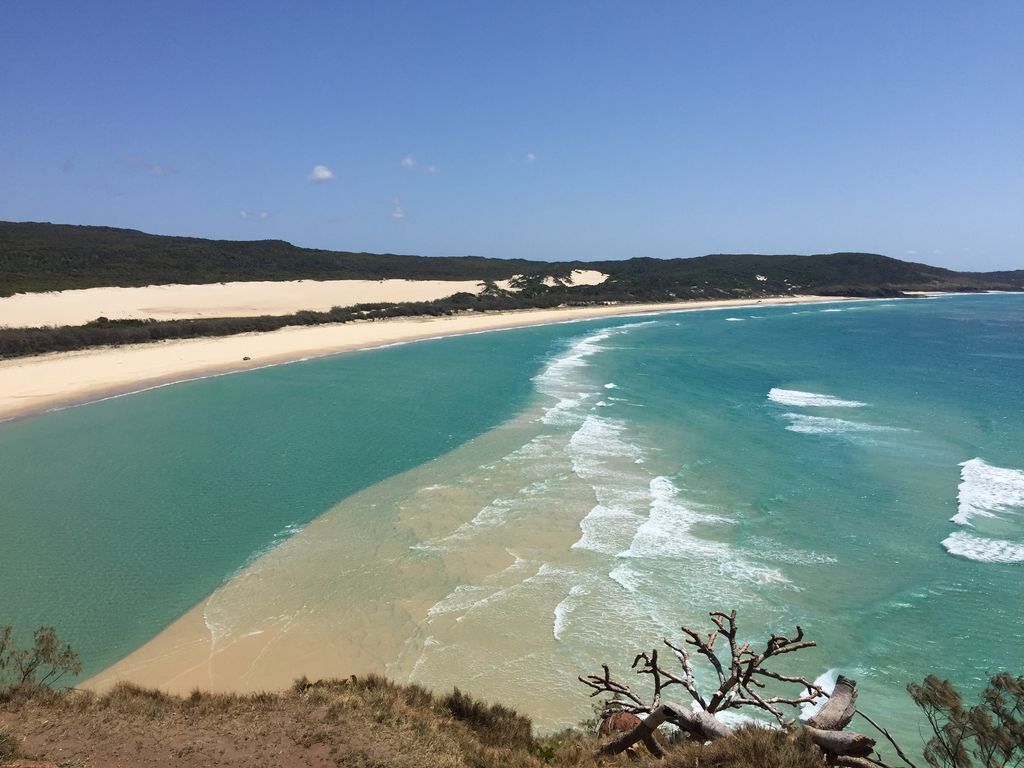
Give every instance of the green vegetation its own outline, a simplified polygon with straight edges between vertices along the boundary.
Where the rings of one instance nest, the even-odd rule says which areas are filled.
[[[58,351],[67,351],[98,346],[120,345],[162,340],[231,335],[240,333],[273,331],[286,326],[314,325],[413,316],[439,316],[467,312],[480,312],[570,305],[562,298],[537,296],[532,298],[515,295],[478,295],[460,293],[444,299],[428,302],[364,304],[348,307],[336,307],[326,312],[302,311],[290,315],[226,318],[210,318],[162,321],[144,320],[111,320],[102,317],[82,326],[31,328],[0,328],[0,359]]]
[[[431,278],[480,280],[486,286],[479,295],[464,293],[430,302],[364,304],[322,312],[302,311],[286,316],[232,317],[161,321],[99,319],[82,326],[0,329],[0,359],[99,346],[277,330],[286,326],[337,323],[405,316],[435,316],[459,313],[624,303],[787,296],[806,294],[870,297],[902,296],[904,291],[943,291],[1024,290],[1024,272],[960,273],[871,254],[844,253],[810,256],[714,255],[689,259],[551,263],[538,261],[485,259],[476,257],[438,258],[335,252],[298,248],[282,241],[233,242],[149,235],[131,230],[63,225],[0,222],[0,297],[22,291],[42,291],[103,286],[130,286],[173,283],[206,283],[235,280]],[[573,286],[563,283],[572,269],[596,269],[609,276],[602,284]],[[494,281],[516,277],[514,291],[500,290]]]
[[[82,666],[77,654],[67,643],[62,646],[53,627],[41,627],[35,630],[31,647],[19,649],[15,643],[13,626],[8,625],[0,628],[0,687],[6,681],[21,685],[54,685],[69,672],[73,675],[81,674]]]
[[[871,254],[845,253],[811,256],[718,255],[663,260],[648,258],[594,262],[555,262],[464,257],[430,257],[342,252],[300,248],[283,241],[224,241],[151,235],[133,230],[40,223],[0,222],[0,296],[16,293],[107,286],[135,286],[176,283],[192,284],[252,280],[409,278],[496,281],[523,274],[527,294],[562,294],[588,301],[657,301],[674,299],[780,295],[815,292],[830,295],[890,296],[905,290],[1024,290],[1024,272],[960,273]],[[548,288],[539,282],[544,276],[567,277],[571,269],[597,269],[610,276],[602,285]]]
[[[152,235],[133,230],[101,227],[31,223],[0,222],[0,296],[16,293],[108,286],[137,286],[174,283],[193,284],[254,280],[415,278],[420,279],[504,279],[536,268],[539,262],[499,260],[474,257],[445,258],[341,252],[301,248],[279,240],[225,241]]]
[[[1024,765],[1024,675],[1016,677],[1004,672],[994,676],[981,694],[978,705],[965,709],[962,694],[948,681],[930,675],[920,684],[909,684],[908,691],[916,704],[924,712],[933,733],[924,750],[924,758],[932,768],[1004,768]]]

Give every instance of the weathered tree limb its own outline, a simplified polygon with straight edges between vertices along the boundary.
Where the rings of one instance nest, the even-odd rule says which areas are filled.
[[[887,729],[884,728],[863,712],[858,709],[854,713],[859,715],[864,719],[883,735],[894,748],[902,761],[912,768],[918,768],[906,755]]]
[[[861,757],[839,756],[833,758],[828,761],[828,765],[839,766],[843,768],[892,768],[882,761]]]
[[[642,723],[641,719],[634,714],[623,711],[618,711],[610,714],[602,720],[598,732],[600,736],[609,737],[617,733],[622,734],[628,733]],[[661,745],[655,737],[656,731],[647,731],[641,738],[650,753],[660,760],[665,754]]]
[[[856,712],[855,704],[857,696],[856,682],[841,675],[837,679],[835,687],[827,702],[818,713],[806,721],[806,725],[823,730],[841,730],[847,726]]]
[[[827,754],[839,756],[866,757],[870,755],[874,749],[876,741],[865,735],[852,732],[824,730],[805,725],[795,731],[806,733],[814,744]]]
[[[627,686],[612,678],[607,664],[602,664],[604,676],[589,675],[585,678],[581,676],[577,678],[580,682],[594,689],[594,693],[589,694],[593,697],[602,693],[612,693],[618,696],[623,696],[630,700],[637,711],[649,711],[649,708],[640,697]]]
[[[619,753],[636,743],[649,737],[653,740],[653,732],[663,723],[670,722],[694,737],[706,741],[732,736],[733,730],[719,721],[712,715],[705,712],[694,712],[674,703],[664,703],[655,709],[636,727],[621,737],[604,745],[600,750],[600,754],[610,755]]]
[[[784,730],[794,735],[802,731],[823,753],[829,765],[841,765],[853,768],[892,768],[872,755],[876,741],[867,735],[843,730],[859,712],[856,708],[856,682],[840,675],[832,695],[828,696],[819,686],[803,677],[778,673],[765,668],[765,662],[774,657],[816,646],[813,641],[805,640],[803,630],[798,624],[794,636],[773,634],[759,651],[752,650],[750,644],[737,642],[736,612],[726,613],[716,611],[709,614],[716,630],[704,636],[693,629],[683,626],[684,641],[679,647],[664,639],[682,668],[681,674],[663,667],[657,649],[636,655],[632,667],[638,673],[652,676],[654,696],[646,700],[611,675],[607,665],[602,665],[603,674],[578,678],[593,690],[591,696],[609,692],[614,698],[612,703],[631,713],[648,715],[626,733],[601,747],[600,754],[616,754],[643,740],[655,755],[661,750],[652,736],[661,723],[670,722],[694,739],[705,741],[728,738],[734,730],[717,719],[717,712],[748,706],[770,713]],[[713,667],[718,678],[718,688],[706,698],[697,688],[689,649],[689,645]],[[786,719],[781,707],[795,707],[823,696],[830,698],[820,711],[805,724],[799,726],[794,719]],[[673,685],[681,685],[699,706],[693,709],[663,700],[663,691]],[[802,693],[797,696],[775,695],[767,686],[768,681],[801,685]],[[910,768],[917,768],[907,758],[888,732],[866,716],[863,716],[887,738]]]

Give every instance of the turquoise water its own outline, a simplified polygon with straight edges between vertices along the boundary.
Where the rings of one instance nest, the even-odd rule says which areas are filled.
[[[352,493],[430,459],[499,424],[523,406],[530,394],[529,372],[543,363],[545,328],[533,340],[475,336],[370,351],[190,382],[0,425],[0,585],[0,621],[23,629],[52,624],[82,655],[87,675],[97,672],[146,641],[257,555]]]
[[[799,623],[819,645],[791,670],[827,681],[839,671],[860,681],[862,706],[912,740],[918,725],[903,686],[933,671],[974,690],[1000,668],[1019,672],[1024,661],[1024,386],[1024,296],[992,295],[696,312],[550,326],[410,345],[205,380],[0,426],[0,476],[5,536],[0,542],[3,620],[22,626],[56,623],[96,670],[142,643],[277,541],[275,574],[328,547],[349,567],[366,557],[379,604],[407,595],[401,569],[416,572],[416,596],[427,608],[413,628],[396,622],[404,648],[387,667],[392,676],[438,686],[457,685],[519,705],[551,728],[589,715],[587,693],[574,679],[607,661],[625,674],[635,651],[704,621],[707,610],[738,608],[744,632],[755,638]],[[284,578],[277,587],[256,561],[210,604],[219,631],[242,633],[260,612],[261,593],[276,605],[324,603],[316,621],[328,628],[356,604],[331,587]],[[325,511],[398,543],[395,561],[351,550],[350,533],[330,543],[294,532]],[[243,588],[256,573],[259,589]]]

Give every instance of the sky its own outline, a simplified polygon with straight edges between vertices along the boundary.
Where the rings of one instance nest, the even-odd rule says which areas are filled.
[[[283,239],[302,246],[354,251],[581,260],[690,257],[711,253],[817,253],[861,250],[970,271],[1024,268],[1024,2],[871,1],[713,2],[444,2],[63,2],[3,0],[0,27],[0,219],[130,227],[153,233],[231,239]]]

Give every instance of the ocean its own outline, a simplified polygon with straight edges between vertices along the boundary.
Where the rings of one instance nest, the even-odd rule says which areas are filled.
[[[709,630],[707,611],[737,609],[741,636],[754,641],[801,626],[818,647],[786,658],[779,670],[827,682],[842,673],[859,681],[861,708],[913,743],[921,725],[904,686],[934,672],[974,694],[996,670],[1020,672],[1024,658],[1024,296],[980,295],[703,311],[589,321],[422,342],[196,381],[0,425],[0,622],[27,628],[50,623],[80,651],[90,674],[125,656],[205,597],[204,622],[217,644],[272,631],[305,639],[304,672],[315,678],[317,661],[357,657],[394,677],[444,689],[453,686],[519,707],[547,730],[591,717],[592,701],[576,676],[600,672],[602,663],[643,690],[629,666],[638,651],[681,640],[680,625]]]

